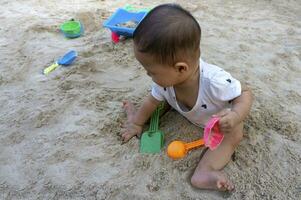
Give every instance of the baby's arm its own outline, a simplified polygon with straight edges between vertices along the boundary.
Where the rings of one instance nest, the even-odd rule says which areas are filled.
[[[242,94],[238,97],[233,100],[233,104],[232,111],[236,113],[237,115],[237,120],[236,124],[240,123],[241,122],[246,118],[250,111],[253,100],[253,96],[251,91],[248,87],[244,86],[242,86]]]
[[[225,133],[229,133],[233,130],[235,126],[241,123],[246,117],[249,114],[253,100],[253,96],[251,91],[248,87],[244,86],[242,86],[242,92],[240,96],[232,100],[232,109],[230,110],[224,110],[217,114],[220,118],[219,124],[220,126],[221,131]]]
[[[124,143],[130,140],[133,136],[138,135],[138,136],[141,134],[143,126],[148,119],[149,119],[151,115],[160,103],[160,102],[151,95],[149,95],[144,101],[139,109],[135,112],[133,116],[131,117],[128,116],[128,120],[125,125],[124,129],[122,132],[122,139]]]

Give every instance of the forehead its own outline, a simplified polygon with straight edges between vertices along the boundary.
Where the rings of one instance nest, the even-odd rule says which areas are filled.
[[[143,66],[146,65],[153,65],[155,63],[155,59],[154,56],[151,55],[147,53],[143,53],[137,50],[137,49],[134,44],[134,53],[136,58]]]
[[[156,62],[156,58],[153,55],[146,53],[139,52],[138,50],[134,48],[134,51],[136,59],[141,63],[147,72],[154,73],[154,74],[158,73],[162,73],[162,71],[167,71],[171,68],[167,65],[161,64],[158,62]]]

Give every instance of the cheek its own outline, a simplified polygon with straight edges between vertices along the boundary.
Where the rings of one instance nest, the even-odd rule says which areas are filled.
[[[153,82],[154,82],[159,85],[159,86],[164,87],[165,85],[166,84],[164,79],[161,79],[157,77],[151,77]]]
[[[170,71],[166,71],[168,72],[159,73],[161,74],[156,74],[155,76],[151,76],[152,80],[156,83],[162,87],[169,87],[173,86],[176,82],[175,83],[176,78],[174,73]]]
[[[173,86],[173,84],[171,80],[165,78],[161,79],[163,78],[159,79],[160,78],[152,78],[153,82],[154,82],[160,86],[163,87],[169,87]]]

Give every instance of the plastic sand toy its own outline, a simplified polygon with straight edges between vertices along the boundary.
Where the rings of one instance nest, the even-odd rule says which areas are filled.
[[[160,111],[163,109],[164,105],[165,104],[160,104],[151,117],[149,130],[143,133],[141,137],[140,146],[140,152],[143,153],[159,153],[164,144],[164,134],[162,131],[158,130],[159,123],[159,119]]]
[[[147,12],[145,11],[136,12],[132,12],[122,8],[119,8],[109,19],[104,22],[103,26],[110,29],[111,31],[112,32],[116,34],[114,35],[120,37],[118,36],[132,37],[135,30],[135,29],[145,16],[146,16]],[[128,25],[130,24],[131,26]]]
[[[82,24],[78,21],[76,21],[72,19],[72,20],[67,21],[60,26],[60,29],[65,36],[65,37],[70,38],[76,38],[82,35],[83,33],[83,28]]]
[[[51,72],[55,70],[59,65],[66,66],[70,65],[75,60],[77,56],[77,53],[76,52],[72,50],[72,51],[67,52],[64,56],[59,59],[57,59],[59,60],[48,67],[44,69],[43,73],[46,75],[47,75]]]
[[[208,146],[210,150],[213,150],[217,148],[221,143],[224,137],[224,134],[221,133],[219,129],[219,124],[218,126],[219,118],[217,117],[213,117],[208,121],[204,130],[204,137],[205,145],[207,148]]]
[[[117,33],[113,32],[111,32],[111,38],[114,43],[118,43],[119,41],[119,35]]]
[[[184,157],[191,149],[203,146],[204,145],[210,149],[211,150],[213,150],[217,148],[221,143],[224,137],[224,135],[220,132],[218,123],[220,119],[216,117],[212,117],[207,123],[204,130],[204,138],[199,140],[194,141],[189,143],[186,143],[182,141],[174,141],[170,143],[167,149],[167,154],[170,158],[175,159],[179,159]]]
[[[126,10],[130,12],[142,12],[140,11],[144,12],[148,12],[152,9],[150,8],[137,8],[133,5],[129,4],[126,4],[124,8]]]
[[[167,153],[170,158],[175,159],[179,159],[184,157],[191,149],[199,147],[204,145],[204,140],[202,139],[187,143],[182,142],[184,141],[174,141],[171,143],[169,145],[167,149]]]

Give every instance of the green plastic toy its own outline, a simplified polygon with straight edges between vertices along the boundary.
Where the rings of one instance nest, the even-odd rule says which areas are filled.
[[[78,21],[74,21],[76,20],[72,19],[68,21],[67,21],[60,26],[61,31],[62,31],[65,36],[65,37],[70,38],[75,38],[81,36],[83,33],[83,28],[80,22]]]
[[[160,111],[163,109],[164,105],[165,104],[161,103],[152,115],[151,117],[149,130],[143,133],[141,138],[140,145],[140,152],[143,153],[159,153],[164,144],[164,134],[162,131],[158,130],[159,124],[159,119]]]
[[[152,9],[150,8],[137,8],[134,6],[130,4],[126,4],[124,7],[124,9],[130,12],[148,12]]]

